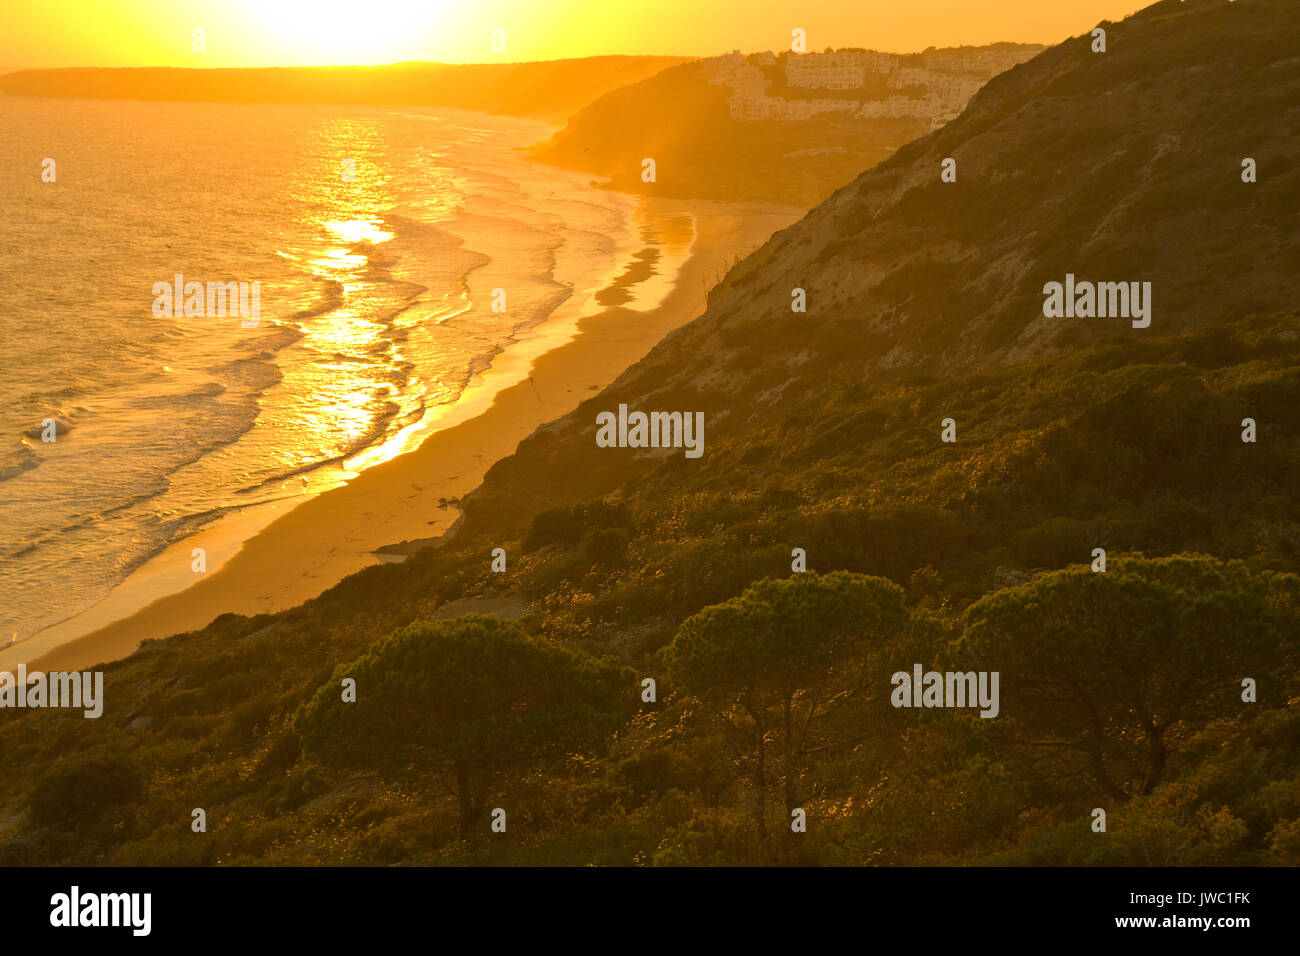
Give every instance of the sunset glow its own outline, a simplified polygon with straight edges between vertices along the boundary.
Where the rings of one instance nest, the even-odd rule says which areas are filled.
[[[411,42],[453,28],[458,9],[464,5],[451,0],[368,0],[363,6],[354,0],[282,0],[273,4],[255,0],[240,0],[243,20],[262,36],[268,50],[275,49],[288,56],[300,56],[315,64],[377,64],[417,57]]]
[[[1006,0],[995,15],[968,0],[914,0],[906,4],[869,0],[851,4],[814,0],[793,7],[779,0],[700,4],[692,0],[624,0],[614,18],[605,0],[262,0],[200,0],[182,5],[166,0],[52,0],[13,7],[0,41],[0,69],[70,66],[160,66],[227,67],[368,64],[417,60],[447,62],[511,62],[616,54],[660,54],[705,56],[732,49],[788,49],[792,28],[807,30],[809,49],[850,46],[906,51],[934,45],[978,44],[998,41],[1055,42],[1083,31],[1103,19],[1121,19],[1142,5],[1135,0]],[[206,50],[193,51],[193,31],[204,30]],[[504,31],[504,50],[492,44],[496,30]]]
[[[93,949],[149,936],[172,946],[376,947],[391,938],[498,944],[506,933],[670,949],[698,923],[726,944],[815,945],[838,924],[873,944],[935,950],[1144,939],[1135,929],[1180,929],[1242,948],[1241,930],[1285,924],[1300,850],[1300,192],[1300,0],[0,0],[0,701],[0,879],[9,939]],[[758,867],[783,871],[762,895],[673,892],[683,878],[737,884]],[[621,869],[682,869],[656,897],[617,882]]]

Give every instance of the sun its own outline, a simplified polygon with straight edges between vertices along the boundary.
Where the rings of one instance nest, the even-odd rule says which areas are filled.
[[[371,65],[410,59],[423,59],[421,41],[428,43],[426,49],[434,47],[437,33],[450,27],[456,3],[433,0],[241,0],[249,27],[258,31],[269,49],[277,50],[285,60],[302,63]]]

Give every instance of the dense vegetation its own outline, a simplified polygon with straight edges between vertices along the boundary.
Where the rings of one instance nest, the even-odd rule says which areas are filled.
[[[457,536],[400,564],[372,567],[291,613],[248,619],[227,614],[202,632],[154,642],[106,670],[107,714],[96,722],[53,711],[7,711],[0,723],[6,862],[861,863],[1300,863],[1300,722],[1296,632],[1300,607],[1300,435],[1290,411],[1300,402],[1300,320],[1294,315],[1246,319],[1231,330],[1099,345],[1065,356],[930,382],[903,374],[870,385],[841,382],[787,406],[763,431],[713,440],[701,464],[644,460],[614,494],[548,506],[506,528],[475,529],[474,510]],[[889,676],[913,666],[1001,671],[1002,714],[891,708]],[[508,595],[527,603],[520,622],[457,612]],[[961,424],[956,444],[939,442],[939,419],[952,412]],[[789,832],[790,808],[806,810],[808,833]],[[192,808],[207,809],[209,833],[190,832]],[[1241,442],[1242,418],[1258,419],[1259,442]],[[490,571],[490,548],[507,548],[507,572]],[[1108,810],[1108,833],[1089,829],[1094,807]],[[806,549],[809,572],[791,573],[793,548]],[[491,832],[489,811],[506,810],[507,833]],[[1108,549],[1106,572],[1090,570],[1094,546]],[[342,678],[356,679],[357,703],[342,702]],[[1243,678],[1258,682],[1258,702],[1241,701]],[[656,701],[645,701],[644,678],[656,680]]]
[[[1300,830],[1300,313],[1295,312],[1295,140],[1272,97],[1300,87],[1291,0],[1160,4],[1110,29],[1111,59],[1088,59],[1086,40],[1071,40],[989,83],[962,118],[867,173],[730,272],[701,318],[672,335],[604,392],[530,437],[467,498],[455,534],[401,563],[371,567],[292,611],[249,618],[226,614],[201,631],[151,643],[105,670],[106,714],[96,721],[53,710],[0,711],[0,863],[1049,864],[1300,864]],[[1116,279],[1154,277],[1163,291],[1151,328],[1041,320],[1041,282],[1063,275],[1074,254]],[[594,414],[618,404],[706,413],[705,456],[595,447]],[[1001,674],[1000,711],[895,708],[892,676],[914,667]],[[960,157],[959,190],[941,204],[932,187],[942,155]],[[1235,129],[1270,173],[1254,185],[1241,183]],[[809,313],[788,311],[793,286],[809,289]],[[207,810],[208,832],[191,832],[191,810]]]

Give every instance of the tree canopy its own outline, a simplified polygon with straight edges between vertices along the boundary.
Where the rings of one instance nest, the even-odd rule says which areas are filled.
[[[972,604],[965,613],[963,634],[954,649],[963,661],[1001,672],[1006,715],[1042,748],[1055,742],[1086,757],[1089,771],[1107,792],[1116,797],[1149,791],[1161,781],[1171,749],[1184,736],[1216,719],[1242,713],[1242,680],[1252,678],[1279,703],[1283,696],[1275,679],[1286,657],[1284,645],[1296,626],[1300,579],[1291,574],[1252,573],[1243,562],[1190,554],[1156,559],[1133,555],[1113,557],[1103,574],[1081,565],[1043,574],[1020,586],[1000,590]]]
[[[298,713],[297,728],[303,734],[304,751],[318,760],[352,767],[403,764],[455,773],[464,828],[480,815],[493,775],[549,755],[597,743],[624,719],[635,697],[635,684],[625,671],[527,635],[516,623],[485,615],[469,615],[454,619],[413,624],[381,640],[357,660],[336,670],[333,677]],[[343,702],[340,687],[344,678],[356,680],[356,702]]]

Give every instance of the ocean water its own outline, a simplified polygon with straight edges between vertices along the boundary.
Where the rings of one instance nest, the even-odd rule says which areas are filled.
[[[610,284],[656,231],[681,232],[672,224],[644,222],[633,198],[591,188],[590,177],[533,163],[523,150],[552,132],[544,123],[439,109],[47,100],[0,96],[0,357],[0,643],[19,641],[92,605],[163,545],[234,509],[329,488],[393,452],[434,406],[455,401],[471,377],[524,330]],[[260,320],[250,329],[237,316],[155,315],[154,284],[184,281],[260,283]],[[54,443],[41,442],[38,429],[47,417],[69,423]],[[491,310],[493,289],[505,289],[505,312]],[[54,159],[55,183],[41,181],[44,159]],[[345,160],[355,166],[354,182],[345,181]]]

